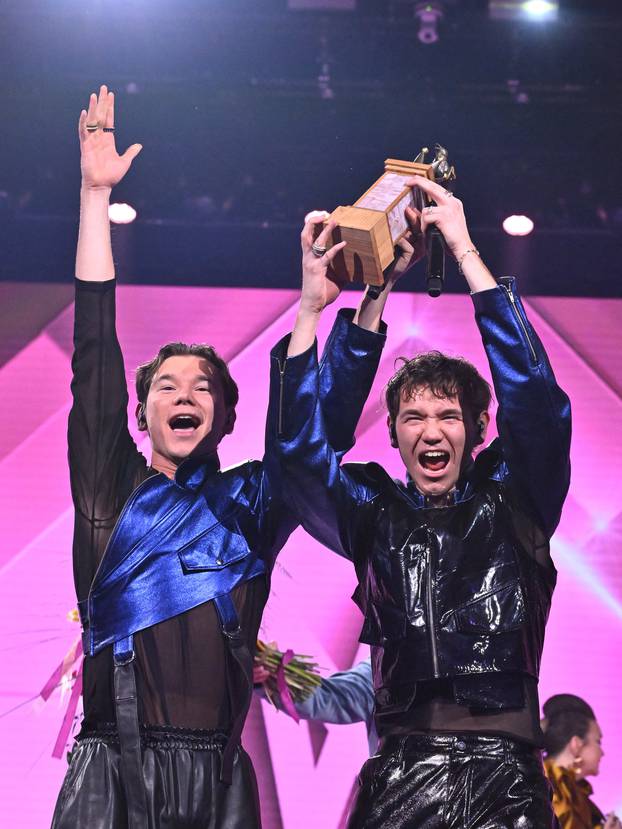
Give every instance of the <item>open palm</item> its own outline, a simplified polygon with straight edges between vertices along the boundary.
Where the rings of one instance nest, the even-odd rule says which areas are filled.
[[[79,120],[79,133],[81,152],[81,168],[83,185],[89,188],[111,188],[121,180],[142,148],[139,144],[132,145],[121,156],[117,152],[114,139],[114,94],[104,85],[100,88],[99,95],[91,94],[88,111],[82,110]],[[97,125],[97,129],[87,129],[87,125],[91,127]]]

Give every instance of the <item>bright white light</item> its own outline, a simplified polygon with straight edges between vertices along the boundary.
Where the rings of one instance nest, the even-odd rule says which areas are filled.
[[[324,210],[314,210],[306,214],[304,220],[305,224],[313,219],[320,219],[324,220],[328,218],[330,214]]]
[[[499,19],[514,20],[529,19],[533,21],[551,21],[557,19],[559,10],[559,2],[556,0],[489,0],[489,14],[492,19]]]
[[[555,16],[558,10],[558,3],[547,0],[528,0],[522,4],[522,8],[525,13],[531,17],[542,19],[548,17]]]
[[[137,213],[135,209],[126,203],[111,203],[109,207],[108,213],[110,221],[116,224],[128,224],[132,222],[136,219]]]
[[[502,225],[504,230],[508,235],[515,236],[525,236],[530,234],[534,228],[534,222],[526,216],[522,215],[511,215],[504,220]]]

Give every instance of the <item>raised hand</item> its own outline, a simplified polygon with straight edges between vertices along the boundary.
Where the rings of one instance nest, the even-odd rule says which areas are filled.
[[[429,198],[435,201],[436,205],[423,208],[421,215],[421,228],[424,233],[430,225],[435,225],[443,235],[446,245],[456,260],[460,271],[465,278],[472,293],[495,288],[497,283],[481,259],[470,237],[464,213],[462,202],[439,184],[421,176],[416,176],[406,181],[409,185],[420,188]]]
[[[81,153],[82,186],[88,189],[110,189],[124,177],[134,159],[142,149],[141,144],[133,144],[121,156],[117,153],[114,137],[114,93],[108,91],[106,86],[102,85],[98,95],[91,93],[88,110],[81,110],[78,127]]]
[[[314,241],[314,231],[317,226],[324,221],[326,214],[319,211],[308,214],[301,235],[303,286],[302,284],[301,308],[315,313],[319,313],[339,296],[342,287],[338,282],[331,268],[331,264],[338,252],[346,246],[345,241],[328,247],[332,232],[337,226],[335,222],[329,222]],[[317,255],[324,249],[324,254]]]
[[[318,211],[307,216],[301,235],[302,261],[302,287],[300,303],[295,325],[289,343],[287,355],[292,357],[305,351],[312,345],[322,311],[340,295],[341,288],[330,266],[338,252],[345,247],[345,242],[329,247],[328,243],[332,233],[336,226],[336,222],[329,222],[314,239],[315,228],[324,221],[327,213]]]
[[[463,252],[473,246],[466,223],[462,202],[451,193],[440,185],[421,176],[416,176],[406,181],[409,185],[418,187],[430,198],[436,202],[436,206],[424,207],[421,216],[421,228],[424,233],[429,225],[435,224],[442,234],[449,249],[456,259],[460,257]]]

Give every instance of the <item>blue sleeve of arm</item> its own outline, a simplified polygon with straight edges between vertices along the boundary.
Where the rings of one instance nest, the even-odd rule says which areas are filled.
[[[570,460],[571,416],[569,399],[557,383],[543,345],[528,320],[523,305],[514,290],[513,280],[507,280],[496,288],[473,294],[476,317],[490,365],[498,404],[497,424],[509,481],[549,538],[557,526],[570,481]]]
[[[321,686],[306,700],[295,705],[301,719],[314,720],[326,723],[345,724],[364,722],[369,725],[373,716],[374,700],[370,660],[365,660],[350,670],[336,673],[323,680]]]
[[[354,433],[365,403],[369,395],[386,340],[386,325],[381,323],[380,332],[371,332],[353,323],[354,309],[342,309],[338,314],[326,344],[319,366],[319,395],[328,442],[339,455],[345,454],[354,444]]]
[[[353,323],[354,309],[342,309],[338,314],[326,344],[323,356],[318,367],[315,358],[315,351],[307,353],[313,357],[313,365],[306,360],[288,360],[288,373],[298,371],[300,375],[310,371],[318,371],[318,382],[314,392],[314,403],[318,401],[321,408],[321,422],[325,425],[326,441],[339,459],[353,446],[356,427],[373,382],[386,340],[386,327],[383,322],[379,332],[371,332]],[[293,499],[287,496],[288,483],[284,481],[275,451],[275,440],[279,425],[278,420],[283,420],[279,403],[273,399],[281,393],[280,367],[275,374],[273,361],[271,400],[266,435],[266,450],[260,494],[260,509],[267,534],[273,533],[268,517],[277,515],[280,532],[274,547],[279,548],[295,524],[279,505],[285,501],[291,508]]]
[[[338,455],[330,443],[321,402],[321,383],[315,343],[307,352],[287,359],[288,337],[284,337],[273,350],[271,356],[271,392],[266,441],[267,455],[274,467],[274,476],[280,480],[283,496],[308,532],[325,545],[342,555],[352,559],[353,549],[352,539],[358,506],[374,496],[367,486],[358,483],[345,469],[340,468]],[[341,416],[351,424],[356,422],[360,413],[359,400],[351,400],[342,385]],[[333,364],[335,372],[338,368],[336,359]]]

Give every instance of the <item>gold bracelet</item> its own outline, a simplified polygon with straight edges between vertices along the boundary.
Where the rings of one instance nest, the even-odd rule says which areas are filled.
[[[457,261],[458,269],[460,274],[463,274],[462,263],[464,259],[468,254],[473,253],[479,256],[479,251],[474,248],[466,250],[462,255]]]

